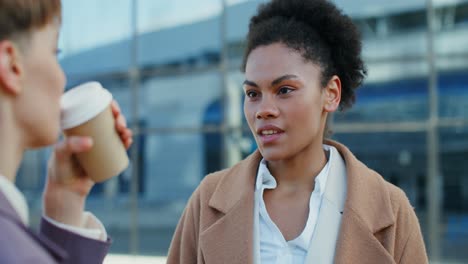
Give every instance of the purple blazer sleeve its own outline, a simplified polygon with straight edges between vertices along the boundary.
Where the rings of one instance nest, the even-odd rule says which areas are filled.
[[[102,263],[107,253],[111,243],[109,237],[106,242],[87,238],[63,229],[57,227],[44,219],[41,219],[40,234],[58,245],[67,252],[68,257],[64,264],[87,264]]]
[[[0,210],[0,263],[4,264],[28,264],[26,263],[42,264],[61,263],[67,256],[66,252],[63,251],[54,244],[42,240],[26,227],[18,220],[5,215],[4,216]]]

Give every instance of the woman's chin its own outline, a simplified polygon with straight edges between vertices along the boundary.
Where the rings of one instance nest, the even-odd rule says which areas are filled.
[[[260,149],[261,154],[264,159],[271,162],[278,161],[286,159],[287,155],[286,151],[277,149],[265,148],[264,149]]]
[[[28,148],[31,149],[36,149],[50,146],[54,144],[58,141],[60,133],[58,132],[54,133],[46,133],[43,135],[35,135],[36,137],[32,140],[31,141],[29,145],[28,143]]]

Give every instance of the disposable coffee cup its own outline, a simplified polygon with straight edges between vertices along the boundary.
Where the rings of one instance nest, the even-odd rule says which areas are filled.
[[[124,146],[115,128],[115,123],[111,108],[112,96],[110,92],[102,87],[100,83],[96,82],[88,82],[71,89],[64,94],[61,99],[61,127],[66,137],[73,136],[87,136],[93,138],[93,146],[91,150],[87,152],[77,154],[77,158],[84,169],[91,179],[96,182],[102,182],[117,175],[126,169],[130,163]]]

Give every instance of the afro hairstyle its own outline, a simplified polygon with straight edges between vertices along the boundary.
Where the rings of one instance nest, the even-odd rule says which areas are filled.
[[[333,75],[339,76],[342,86],[342,95],[339,109],[343,111],[351,107],[355,101],[355,91],[362,83],[367,74],[367,69],[361,57],[362,43],[360,32],[351,19],[328,0],[273,0],[259,6],[257,14],[251,18],[242,67],[244,73],[248,57],[255,48],[276,43],[281,43],[294,50],[298,51],[306,61],[310,61],[320,66],[322,70],[321,84],[324,88]]]

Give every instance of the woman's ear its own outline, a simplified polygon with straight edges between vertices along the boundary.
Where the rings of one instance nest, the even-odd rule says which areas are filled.
[[[0,43],[0,89],[3,93],[13,95],[18,95],[21,91],[21,83],[20,81],[22,73],[22,67],[20,63],[19,56],[20,56],[18,47],[10,40],[2,40]]]
[[[327,112],[333,112],[337,110],[339,106],[341,99],[341,81],[338,76],[334,75],[329,81],[324,89],[324,111]]]

